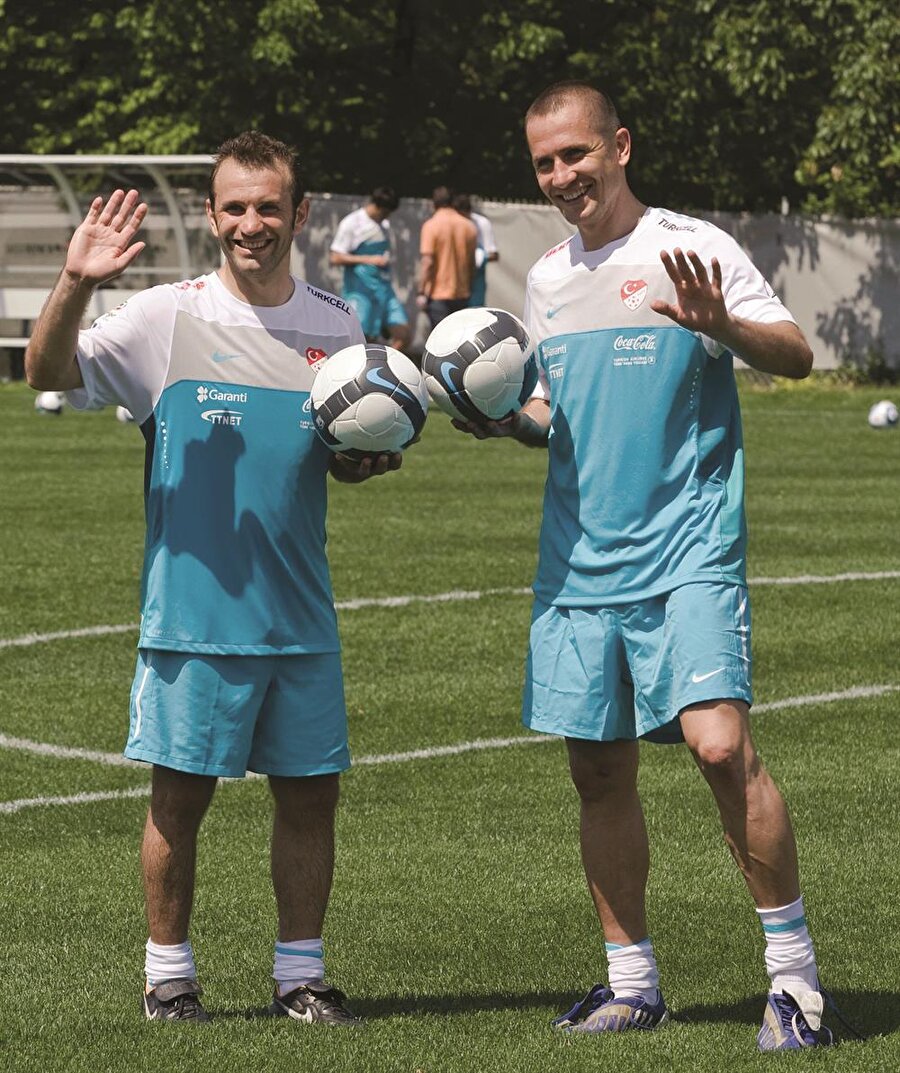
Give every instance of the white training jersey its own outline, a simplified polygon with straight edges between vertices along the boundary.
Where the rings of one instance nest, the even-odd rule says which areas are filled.
[[[354,313],[343,300],[295,278],[293,296],[280,307],[254,307],[234,297],[215,273],[192,280],[154,287],[135,296],[79,334],[77,357],[85,387],[67,394],[76,409],[123,404],[141,426],[147,446],[145,484],[147,530],[142,585],[141,647],[223,654],[269,654],[336,651],[339,646],[325,546],[326,477],[330,454],[313,429],[309,395],[316,369],[327,356],[364,338]]]
[[[744,583],[746,530],[743,507],[743,448],[732,355],[712,339],[687,331],[651,308],[652,300],[674,301],[674,287],[660,259],[660,250],[694,249],[708,269],[714,255],[722,266],[724,302],[732,314],[761,324],[793,319],[737,242],[710,223],[657,208],[648,208],[632,233],[595,251],[586,251],[578,233],[553,248],[534,265],[528,277],[525,317],[538,357],[540,379],[535,394],[549,400],[551,413],[548,470],[535,592],[546,602],[563,606],[585,606],[644,599],[696,580]]]

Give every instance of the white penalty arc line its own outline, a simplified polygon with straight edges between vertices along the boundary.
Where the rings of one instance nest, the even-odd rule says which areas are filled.
[[[531,587],[505,587],[471,591],[456,590],[435,594],[414,594],[384,597],[356,598],[336,602],[335,606],[338,611],[352,611],[370,608],[397,608],[413,605],[475,601],[493,596],[519,596],[532,595]],[[32,646],[62,640],[113,635],[133,632],[139,628],[138,623],[102,625],[44,633],[32,633],[10,638],[0,638],[0,649]],[[748,584],[750,588],[773,586],[806,585],[862,581],[900,580],[900,570],[874,572],[848,572],[832,575],[803,575],[779,577],[762,577],[751,579]]]
[[[454,756],[472,752],[559,741],[559,737],[534,733],[527,736],[501,737],[462,742],[453,745],[429,747],[402,752],[368,755],[356,758],[353,762],[354,767],[379,766]],[[900,684],[851,687],[847,690],[790,697],[754,705],[754,714],[795,708],[882,696],[900,691]],[[121,790],[90,792],[54,797],[39,797],[0,802],[0,814],[11,814],[30,808],[89,803],[150,796],[150,785]],[[0,735],[0,747],[19,750],[57,758],[87,760],[114,766],[147,767],[118,754],[58,746]],[[243,780],[226,780],[237,783]]]

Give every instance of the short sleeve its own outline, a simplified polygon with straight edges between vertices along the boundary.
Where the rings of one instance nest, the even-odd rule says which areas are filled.
[[[335,235],[330,247],[332,251],[345,254],[351,254],[354,250],[356,243],[355,244],[353,221],[353,213],[342,219],[339,224]]]
[[[79,332],[76,355],[84,386],[66,393],[74,409],[99,409],[109,405],[124,405],[140,424],[149,417],[162,390],[168,365],[168,353],[177,305],[177,291],[165,285],[142,292],[96,320],[90,328]]]

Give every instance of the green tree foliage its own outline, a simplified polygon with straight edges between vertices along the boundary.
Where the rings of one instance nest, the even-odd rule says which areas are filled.
[[[636,137],[632,181],[643,199],[675,208],[772,210],[786,197],[794,208],[853,216],[897,213],[900,19],[883,0],[598,0],[580,4],[550,0],[387,0],[378,6],[362,0],[230,0],[226,5],[209,0],[95,0],[84,6],[57,0],[0,0],[0,149],[9,152],[207,152],[237,130],[256,125],[301,147],[313,188],[357,192],[386,181],[405,194],[427,194],[438,181],[492,196],[535,198],[536,190],[522,136],[521,114],[541,87],[563,78],[587,78],[610,91]]]

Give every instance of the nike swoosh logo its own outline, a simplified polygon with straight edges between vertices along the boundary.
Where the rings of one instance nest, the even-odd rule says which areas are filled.
[[[553,319],[565,306],[566,302],[565,304],[557,307],[552,307],[547,309],[546,314],[547,319]]]
[[[725,669],[721,667],[713,671],[701,675],[693,674],[691,679],[693,683],[700,683],[722,672]]]
[[[217,363],[222,363],[234,359],[243,357],[243,355],[239,353],[227,354],[219,352],[214,352],[212,356],[213,361]]]
[[[451,374],[455,370],[456,366],[451,362],[444,362],[441,364],[440,371],[441,375],[445,383],[449,386],[450,390],[455,392],[457,390]]]
[[[409,393],[399,385],[383,378],[377,367],[368,371],[366,376],[369,381],[377,386],[384,388],[391,394],[400,394],[408,398],[412,397]]]

